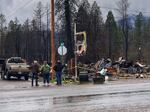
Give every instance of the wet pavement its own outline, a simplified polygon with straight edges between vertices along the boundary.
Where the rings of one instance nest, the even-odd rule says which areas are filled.
[[[58,87],[53,84],[49,87],[42,87],[44,86],[37,87],[33,87],[33,89],[30,85],[30,81],[17,81],[19,80],[4,81],[0,80],[0,112],[150,112],[150,79],[131,79],[127,80],[122,80],[107,82],[105,84],[99,85],[88,84],[80,85],[64,85],[60,87]],[[39,84],[42,85],[42,83]]]

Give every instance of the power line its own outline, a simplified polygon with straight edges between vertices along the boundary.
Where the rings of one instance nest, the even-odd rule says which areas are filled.
[[[138,12],[146,13],[150,13],[150,11],[140,11],[137,9],[132,9],[128,10],[131,14],[131,11],[133,13],[140,13]],[[120,9],[114,8],[109,7],[104,6],[100,7],[100,8],[108,10],[113,10],[118,11]]]
[[[8,17],[10,17],[14,14],[21,9],[26,7],[30,5],[34,0],[30,0],[28,1],[24,4],[19,7],[11,12],[12,13],[8,14]]]

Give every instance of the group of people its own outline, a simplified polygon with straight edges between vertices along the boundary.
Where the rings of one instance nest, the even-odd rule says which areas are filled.
[[[45,86],[49,86],[50,82],[51,75],[52,73],[52,68],[56,73],[56,77],[57,85],[61,85],[62,83],[62,71],[64,67],[64,65],[62,65],[62,63],[58,60],[54,67],[50,67],[52,66],[48,64],[47,61],[44,61],[43,65],[41,65],[37,62],[39,61],[34,61],[32,65],[31,66],[32,75],[31,76],[32,80],[31,82],[31,86],[34,86],[34,82],[35,82],[35,86],[39,86],[38,81],[39,74],[40,75],[42,75],[43,79],[43,85]]]

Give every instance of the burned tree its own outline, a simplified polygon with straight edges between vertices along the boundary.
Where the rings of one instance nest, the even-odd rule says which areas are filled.
[[[129,30],[128,17],[128,13],[127,15],[129,6],[128,0],[121,0],[117,3],[118,9],[119,10],[117,10],[121,17],[121,27],[125,42],[125,53],[124,51],[125,54],[124,55],[126,60],[128,60],[128,36]]]

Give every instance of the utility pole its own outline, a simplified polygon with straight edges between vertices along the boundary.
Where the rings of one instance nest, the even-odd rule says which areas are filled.
[[[77,56],[77,45],[76,32],[76,22],[75,20],[74,27],[74,37],[75,49],[74,54],[75,52],[75,81],[77,81],[78,73],[78,69]]]
[[[55,43],[55,25],[54,21],[55,23],[54,10],[54,0],[51,0],[51,9],[50,7],[51,11],[51,56],[52,68],[54,67],[56,61],[55,56],[56,56]],[[54,70],[52,69],[52,80],[54,77]]]
[[[49,46],[51,45],[49,41],[47,40],[51,40],[49,38],[49,11],[50,9],[48,5],[47,5],[46,9],[47,23],[47,34],[46,41],[47,39],[46,46],[46,51],[47,57],[46,58],[49,63],[50,61],[50,48],[49,50],[50,47]]]

